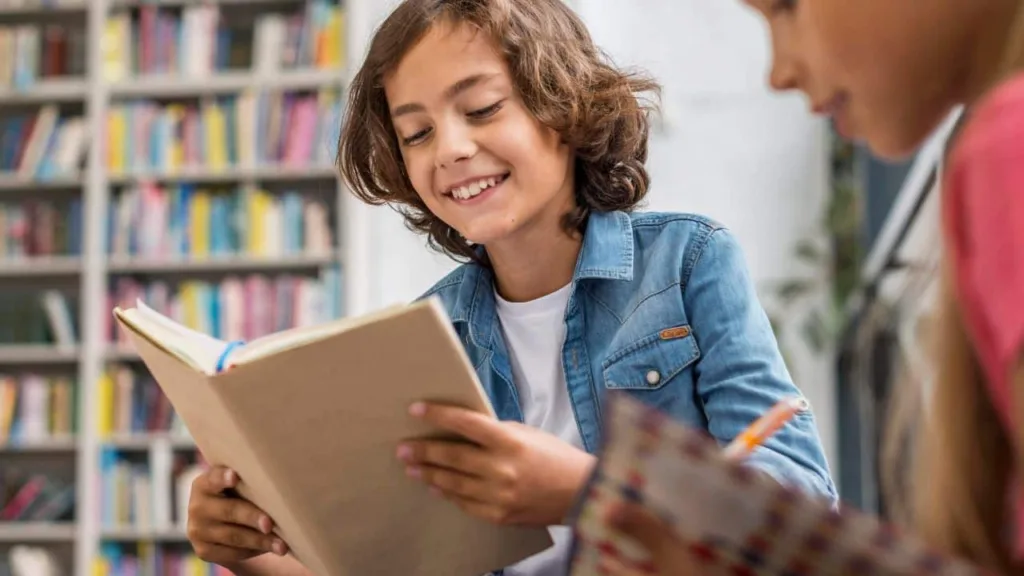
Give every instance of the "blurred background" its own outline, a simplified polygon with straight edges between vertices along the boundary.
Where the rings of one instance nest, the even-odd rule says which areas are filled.
[[[394,0],[0,0],[0,575],[217,574],[193,556],[182,529],[188,484],[202,462],[169,405],[111,325],[111,307],[140,298],[164,313],[223,338],[253,336],[412,300],[455,265],[428,250],[391,209],[361,206],[347,195],[332,165],[348,73],[358,65],[372,30],[395,4]],[[620,66],[644,66],[665,84],[663,112],[651,137],[652,190],[645,209],[695,212],[714,217],[738,234],[796,381],[812,402],[833,473],[848,504],[884,514],[876,463],[889,390],[909,371],[927,380],[911,335],[925,328],[920,311],[930,296],[937,249],[934,183],[937,160],[948,125],[905,164],[886,164],[835,138],[827,122],[810,116],[802,97],[768,92],[769,43],[762,22],[737,0],[570,0],[602,47]],[[227,306],[247,321],[226,326],[220,317]]]

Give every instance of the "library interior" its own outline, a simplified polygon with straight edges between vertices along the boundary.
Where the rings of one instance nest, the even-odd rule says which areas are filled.
[[[189,487],[204,465],[191,436],[115,323],[110,310],[141,301],[188,326],[224,339],[246,339],[412,301],[457,265],[404,226],[400,213],[353,199],[338,172],[336,154],[350,75],[360,64],[374,29],[396,4],[395,0],[0,0],[0,575],[40,576],[229,574],[195,556],[184,528]],[[861,145],[847,143],[796,94],[774,94],[764,82],[770,56],[766,27],[742,2],[645,0],[643,9],[622,0],[567,0],[615,62],[645,67],[663,83],[662,108],[650,134],[651,189],[643,209],[700,213],[725,223],[738,238],[796,384],[814,406],[823,447],[843,501],[871,513],[886,514],[878,462],[892,383],[909,370],[928,376],[918,348],[923,314],[936,289],[938,202],[934,176],[953,118],[904,163],[880,161]]]

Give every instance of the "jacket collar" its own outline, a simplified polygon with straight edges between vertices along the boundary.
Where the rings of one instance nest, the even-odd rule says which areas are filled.
[[[582,245],[572,280],[574,294],[578,281],[584,279],[611,280],[633,280],[634,242],[632,221],[628,213],[617,212],[593,212],[589,217]],[[459,284],[455,302],[449,313],[453,322],[468,323],[470,337],[475,345],[490,349],[493,336],[493,328],[496,324],[493,273],[489,268],[476,264],[468,264]]]

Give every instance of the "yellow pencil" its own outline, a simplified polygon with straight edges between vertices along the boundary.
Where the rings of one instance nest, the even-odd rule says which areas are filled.
[[[780,400],[770,410],[755,421],[741,433],[724,449],[723,454],[727,459],[738,460],[748,455],[758,446],[797,414],[810,409],[809,403],[804,397],[794,397]]]

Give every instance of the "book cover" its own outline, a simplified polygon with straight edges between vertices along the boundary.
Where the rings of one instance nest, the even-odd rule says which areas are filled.
[[[571,571],[572,576],[599,574],[602,557],[611,556],[643,573],[653,573],[644,547],[609,528],[604,519],[611,505],[625,501],[640,502],[666,521],[689,546],[702,575],[749,575],[770,576],[873,574],[979,575],[984,571],[935,552],[914,537],[857,510],[837,508],[823,498],[803,494],[739,462],[726,459],[713,439],[624,394],[610,396],[604,444],[599,462],[576,511],[576,532]]]

